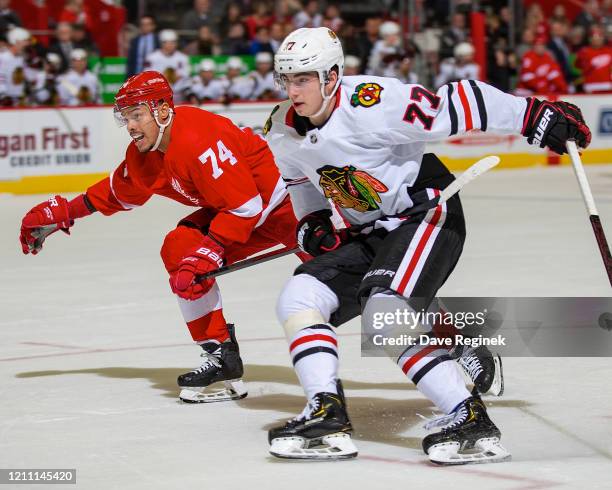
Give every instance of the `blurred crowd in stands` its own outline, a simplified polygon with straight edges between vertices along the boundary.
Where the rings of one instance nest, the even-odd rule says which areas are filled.
[[[533,94],[590,93],[612,92],[612,0],[585,0],[579,13],[570,17],[563,2],[557,3],[551,15],[545,15],[539,3],[531,3],[516,23],[506,1],[480,1],[480,11],[485,13],[485,63],[476,64],[471,10],[472,2],[459,0],[451,3],[456,9],[442,14],[437,5],[445,2],[418,0],[414,4],[421,9],[424,21],[419,25],[400,17],[392,8],[379,15],[348,21],[343,17],[343,2],[332,3],[315,0],[193,0],[191,7],[178,18],[176,25],[158,25],[155,15],[143,15],[137,19],[138,25],[126,24],[117,35],[122,39],[120,55],[126,56],[126,77],[147,69],[163,72],[172,84],[179,102],[196,104],[207,101],[266,100],[283,98],[273,79],[273,55],[286,35],[296,28],[326,26],[336,31],[342,40],[345,52],[345,75],[365,74],[395,77],[407,83],[419,83],[434,89],[456,79],[483,79],[501,89],[523,95]],[[53,34],[47,45],[25,27],[8,0],[0,0],[0,106],[39,105],[80,105],[101,103],[99,76],[88,69],[88,61],[100,55],[87,27],[96,20],[84,0],[66,0],[64,9],[52,26]],[[204,58],[194,66],[189,59],[195,56]]]

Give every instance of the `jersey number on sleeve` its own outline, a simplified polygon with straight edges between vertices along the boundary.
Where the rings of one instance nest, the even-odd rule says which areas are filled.
[[[417,102],[409,104],[405,113],[403,120],[411,124],[414,124],[416,119],[420,121],[426,130],[431,130],[434,118],[433,116],[429,116],[425,114],[417,103],[421,103],[423,98],[427,99],[432,109],[436,110],[438,107],[441,100],[438,96],[430,92],[423,87],[419,86],[416,86],[412,88],[410,99]]]
[[[212,147],[208,149],[200,155],[199,160],[204,164],[206,164],[210,158],[212,169],[212,175],[214,179],[218,179],[223,174],[223,170],[219,166],[219,161],[224,162],[228,160],[231,165],[236,165],[237,160],[232,153],[221,140],[217,140],[217,152],[216,154]]]

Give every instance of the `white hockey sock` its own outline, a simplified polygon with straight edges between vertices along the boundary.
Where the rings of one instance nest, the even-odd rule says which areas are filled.
[[[308,400],[312,400],[315,394],[323,392],[337,393],[336,385],[338,366],[337,339],[335,331],[329,325],[321,324],[299,330],[291,339],[289,348],[294,368]]]
[[[419,391],[445,413],[449,414],[454,408],[471,395],[465,386],[464,380],[455,361],[451,360],[446,350],[416,346],[408,350],[398,359],[398,364],[402,370],[415,384]]]

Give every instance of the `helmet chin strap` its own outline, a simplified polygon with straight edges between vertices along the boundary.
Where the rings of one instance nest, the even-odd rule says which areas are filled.
[[[321,92],[323,99],[321,106],[318,111],[311,115],[307,116],[307,117],[311,118],[320,116],[325,111],[328,106],[330,101],[334,96],[340,84],[340,79],[338,79],[330,95],[325,95],[325,87],[326,83],[324,79],[320,77],[321,81],[320,82]]]
[[[154,118],[159,128],[159,133],[156,141],[149,151],[156,151],[160,144],[164,134],[165,129],[169,126],[173,119],[174,111],[170,108],[168,119],[166,123],[161,123],[158,117],[158,111],[156,108],[153,112]]]

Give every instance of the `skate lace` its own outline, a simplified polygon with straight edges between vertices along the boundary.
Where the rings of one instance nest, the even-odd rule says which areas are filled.
[[[217,356],[220,350],[218,349],[212,353],[209,353],[205,351],[200,354],[200,356],[205,359],[200,366],[191,371],[198,374],[203,372],[214,366],[214,367],[219,368],[222,366]]]
[[[301,413],[292,419],[288,421],[288,425],[296,425],[312,418],[312,414],[319,410],[321,406],[321,402],[318,397],[313,400],[309,401]]]
[[[458,362],[468,373],[473,380],[481,374],[484,370],[480,361],[476,355],[472,355],[466,358],[464,357],[459,358]]]
[[[457,411],[447,415],[439,416],[435,416],[431,418],[428,418],[420,414],[416,414],[427,422],[422,426],[427,430],[431,430],[437,428],[442,428],[446,430],[450,430],[465,422],[468,416],[468,412],[466,407],[463,404]]]

